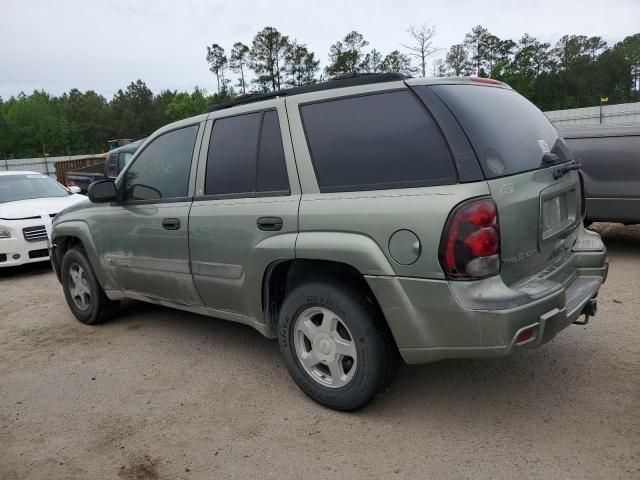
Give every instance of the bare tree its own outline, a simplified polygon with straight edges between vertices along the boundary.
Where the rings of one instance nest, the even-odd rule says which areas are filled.
[[[409,55],[417,59],[420,65],[420,69],[423,77],[426,77],[427,58],[438,50],[433,44],[433,38],[436,33],[435,27],[424,24],[419,27],[411,25],[407,31],[412,38],[414,43],[411,45],[402,44],[403,47],[409,50]]]

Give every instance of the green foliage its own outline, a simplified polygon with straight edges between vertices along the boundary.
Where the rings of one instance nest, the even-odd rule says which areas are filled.
[[[364,58],[361,64],[363,72],[379,73],[383,72],[384,68],[383,61],[384,59],[382,53],[375,49],[372,49],[371,52],[365,54]]]
[[[166,107],[165,112],[169,121],[168,123],[193,116],[203,112],[206,110],[207,104],[206,92],[196,87],[191,94],[184,92],[177,93]]]
[[[471,66],[471,64],[466,50],[464,44],[456,44],[451,47],[446,56],[446,64],[448,67],[451,75],[456,76],[460,76],[469,75]]]
[[[205,112],[208,107],[217,103],[231,101],[234,90],[229,90],[223,95],[208,96],[205,90],[196,87],[192,93],[165,90],[154,96],[143,81],[132,82],[125,90],[119,90],[110,102],[91,90],[84,92],[73,89],[57,98],[37,90],[30,95],[21,94],[6,101],[0,100],[0,159],[83,154],[102,152],[106,149],[107,140],[115,138],[130,138],[135,139],[146,137],[162,125]]]
[[[2,147],[10,152],[17,151],[24,152],[23,156],[41,156],[63,148],[71,133],[68,120],[63,117],[62,98],[53,98],[43,91],[36,91],[28,97],[22,94],[15,98],[10,98],[4,114],[6,146]]]
[[[250,52],[250,65],[256,76],[253,82],[256,86],[258,90],[263,92],[279,90],[281,87],[282,79],[286,72],[285,59],[286,53],[289,46],[289,40],[287,36],[283,36],[278,30],[272,27],[266,27],[261,31],[257,33],[253,40]]]
[[[640,100],[640,34],[627,37],[610,49],[600,36],[565,35],[559,39],[553,47],[548,43],[541,42],[527,33],[517,43],[509,39],[500,39],[480,25],[473,28],[465,37],[464,43],[452,46],[446,56],[445,61],[447,73],[458,76],[473,74],[503,80],[544,110],[564,109],[599,105],[601,96],[608,96],[610,104]]]
[[[337,42],[330,47],[329,57],[331,62],[325,69],[325,73],[331,77],[362,72],[367,68],[363,61],[365,59],[363,50],[368,44],[362,35],[356,31],[351,31],[342,40]]]
[[[316,82],[315,76],[319,68],[320,61],[315,59],[314,53],[309,51],[304,44],[298,44],[295,40],[287,46],[284,57],[285,63],[285,71],[288,76],[286,83],[291,86],[299,86],[307,84],[312,84]]]
[[[381,72],[398,72],[409,76],[416,73],[417,69],[412,66],[410,57],[409,56],[398,51],[399,50],[394,50],[385,56],[381,64]]]
[[[152,92],[141,79],[129,84],[125,90],[118,90],[110,104],[112,124],[112,131],[116,138],[139,138],[144,136],[155,129],[159,126],[153,117],[153,105],[154,97]]]

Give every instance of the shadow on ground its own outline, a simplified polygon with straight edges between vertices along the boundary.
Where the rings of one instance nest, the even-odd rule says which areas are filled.
[[[0,267],[0,280],[5,279],[18,279],[33,276],[49,274],[53,271],[49,261],[43,261],[34,263],[17,266],[5,267]]]

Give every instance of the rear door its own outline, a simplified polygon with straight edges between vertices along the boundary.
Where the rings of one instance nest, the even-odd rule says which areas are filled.
[[[209,122],[203,144],[196,188],[197,192],[190,215],[190,245],[193,279],[205,306],[221,311],[234,313],[260,321],[262,310],[261,297],[263,276],[268,266],[275,262],[294,258],[294,250],[298,227],[299,188],[283,100],[272,100],[267,102],[236,108],[231,116],[228,111],[215,112]]]
[[[447,105],[465,131],[476,153],[498,209],[501,237],[501,274],[506,284],[511,284],[541,270],[555,259],[567,254],[572,248],[581,219],[581,195],[579,175],[575,170],[560,172],[572,159],[571,153],[544,114],[522,96],[508,87],[467,84],[438,85],[430,87]]]

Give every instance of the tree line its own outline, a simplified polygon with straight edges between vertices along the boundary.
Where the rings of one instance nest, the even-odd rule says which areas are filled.
[[[552,45],[525,33],[520,39],[501,39],[480,25],[473,28],[460,42],[447,49],[438,48],[435,42],[436,30],[430,25],[410,26],[398,49],[384,53],[371,46],[361,33],[353,30],[329,47],[327,65],[321,69],[319,59],[305,44],[282,33],[272,27],[266,27],[257,33],[249,44],[235,42],[227,52],[222,45],[214,43],[206,47],[205,59],[213,75],[215,94],[197,87],[191,93],[164,90],[155,95],[141,79],[131,83],[123,90],[118,90],[111,100],[90,90],[84,92],[74,89],[60,96],[53,96],[43,91],[36,91],[29,95],[22,93],[7,100],[0,99],[0,159],[50,155],[68,155],[102,151],[110,138],[142,138],[164,124],[204,112],[211,105],[232,100],[236,95],[266,92],[313,83],[355,73],[399,72],[411,76],[457,76],[476,75],[505,81],[543,110],[582,107],[600,104],[602,98],[613,104],[640,100],[640,34],[631,35],[611,47],[599,36],[565,35]]]
[[[164,90],[155,96],[141,79],[131,83],[123,90],[119,89],[110,101],[91,90],[84,92],[74,89],[57,97],[42,91],[35,91],[30,95],[20,94],[4,102],[0,97],[0,159],[69,155],[104,152],[107,145],[107,140],[119,138],[138,139],[144,137],[165,124],[202,113],[211,105],[232,99],[231,92],[224,95],[209,95],[204,89],[197,87],[190,93]]]

